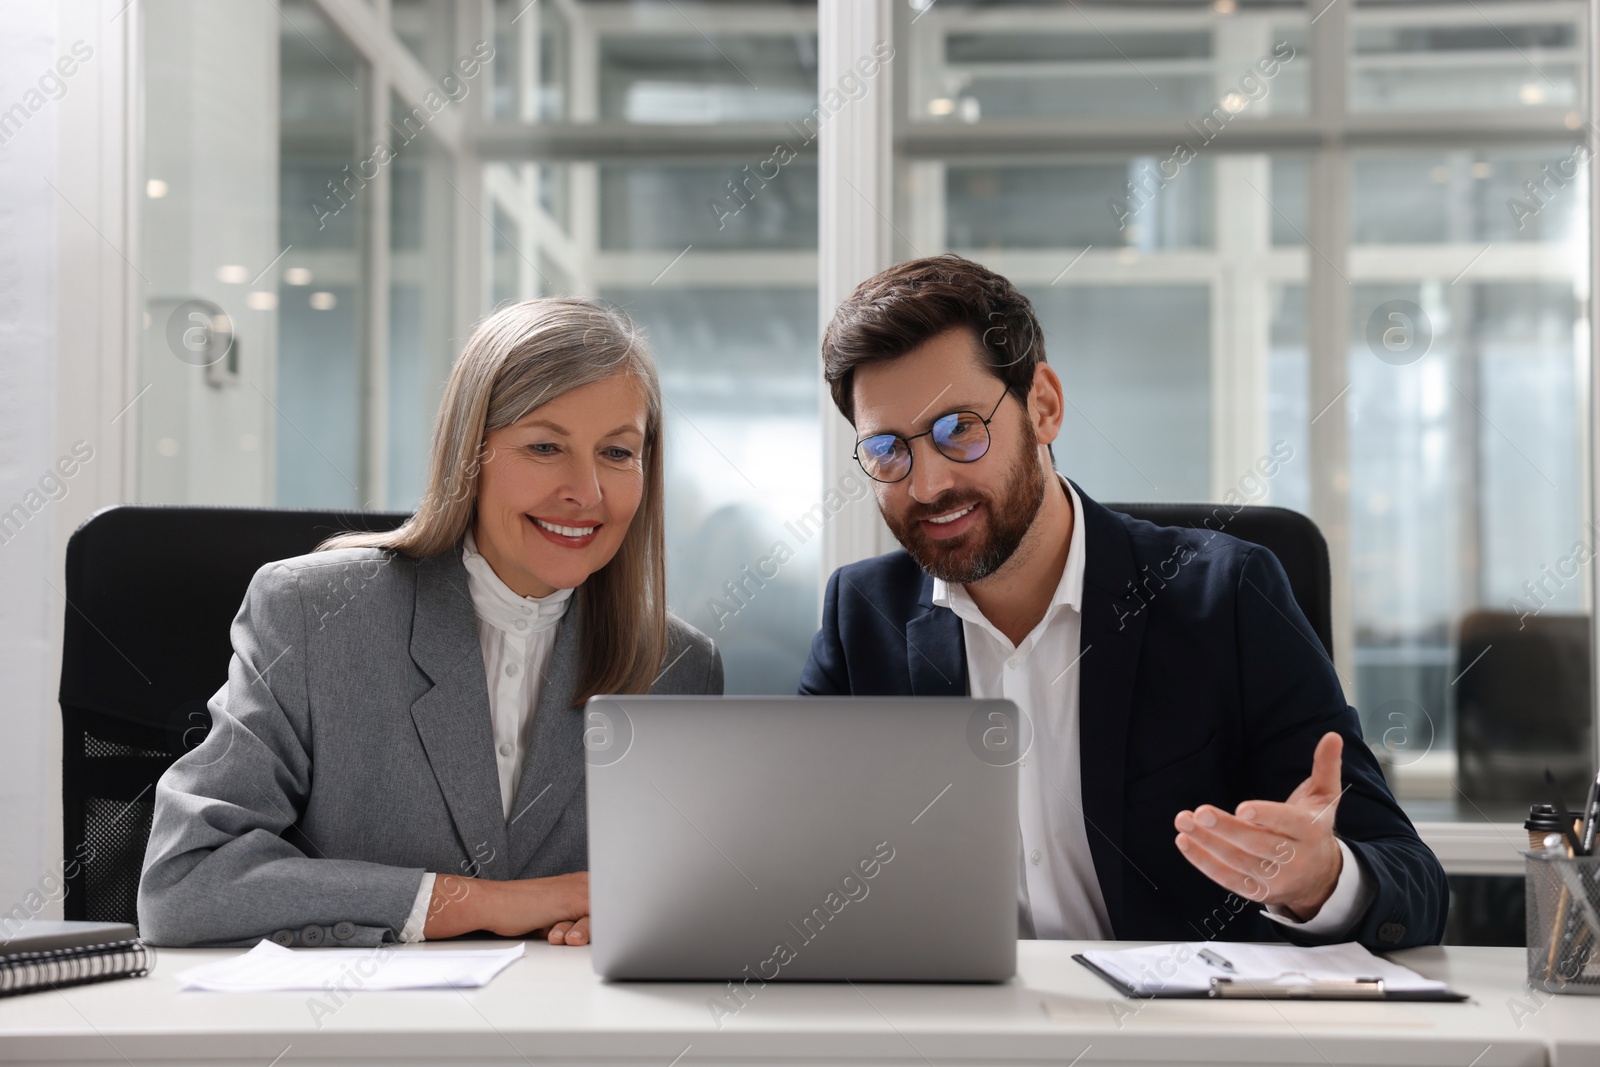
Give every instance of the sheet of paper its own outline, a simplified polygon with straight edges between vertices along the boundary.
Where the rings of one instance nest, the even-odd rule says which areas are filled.
[[[525,953],[522,941],[504,949],[466,950],[400,947],[313,949],[296,952],[265,939],[248,952],[183,970],[175,976],[184,990],[259,992],[302,990],[324,991],[329,985],[348,990],[387,990],[482,987]]]
[[[1445,983],[1424,978],[1409,969],[1376,956],[1356,942],[1309,947],[1279,944],[1211,942],[1188,942],[1115,950],[1089,950],[1083,954],[1088,960],[1142,994],[1208,992],[1212,978],[1231,978],[1238,982],[1258,983],[1350,980],[1360,978],[1382,978],[1386,992],[1441,992],[1447,988]],[[1232,973],[1199,956],[1203,948],[1228,961],[1236,969]]]

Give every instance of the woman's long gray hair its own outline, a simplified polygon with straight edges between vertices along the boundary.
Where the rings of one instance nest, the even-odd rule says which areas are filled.
[[[648,408],[643,459],[644,483],[640,505],[614,558],[580,586],[583,624],[582,659],[574,705],[600,694],[647,692],[662,664],[667,642],[664,561],[664,489],[661,392],[656,367],[638,327],[622,313],[580,298],[546,298],[521,302],[498,310],[477,326],[452,370],[434,427],[427,487],[415,514],[396,530],[379,533],[344,533],[329,539],[318,548],[378,547],[419,559],[455,550],[474,519],[479,476],[487,434],[516,423],[538,407],[578,387],[622,373],[632,376],[645,392]]]

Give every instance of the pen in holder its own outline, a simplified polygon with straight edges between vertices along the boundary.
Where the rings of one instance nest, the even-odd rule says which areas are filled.
[[[1545,851],[1525,853],[1526,932],[1528,981],[1531,987],[1547,992],[1600,995],[1600,856],[1568,856]]]

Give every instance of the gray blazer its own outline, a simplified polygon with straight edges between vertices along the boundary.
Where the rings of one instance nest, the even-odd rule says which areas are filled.
[[[510,820],[503,815],[483,658],[460,548],[420,562],[376,548],[320,552],[268,564],[256,572],[230,633],[234,651],[227,681],[209,702],[213,726],[201,744],[178,759],[159,781],[137,904],[140,933],[157,945],[243,945],[269,936],[284,944],[370,946],[398,937],[427,871],[500,879],[541,877],[588,869],[582,708],[570,706],[579,665],[581,602],[575,598],[559,626]],[[709,638],[671,617],[669,651],[652,693],[720,694],[724,685],[721,658]]]

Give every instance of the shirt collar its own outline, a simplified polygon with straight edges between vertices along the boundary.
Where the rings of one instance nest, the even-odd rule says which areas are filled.
[[[1059,581],[1041,626],[1064,606],[1081,612],[1086,564],[1085,532],[1081,502],[1071,481],[1057,473],[1057,477],[1065,488],[1074,517],[1067,558]],[[977,607],[964,585],[948,583],[936,577],[932,586],[932,601],[937,606],[948,608],[964,619],[988,625],[988,621]]]
[[[558,624],[567,609],[573,589],[559,589],[544,597],[520,596],[510,589],[494,571],[488,561],[478,552],[473,534],[469,528],[463,543],[462,556],[474,609],[479,618],[503,632],[516,636],[520,636],[547,629]]]

